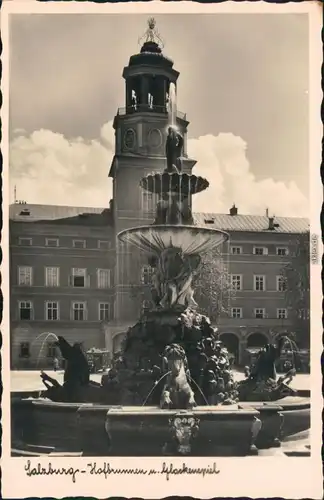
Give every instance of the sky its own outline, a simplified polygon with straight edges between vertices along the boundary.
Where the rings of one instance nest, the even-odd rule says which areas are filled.
[[[186,113],[190,123],[188,130],[188,154],[198,161],[194,173],[208,177],[210,188],[194,198],[194,211],[227,213],[234,202],[244,214],[264,214],[267,207],[274,216],[309,216],[308,89],[308,19],[306,14],[239,14],[177,15],[156,15],[157,28],[165,43],[164,53],[174,61],[174,66],[180,73],[178,84],[178,109]],[[113,119],[118,107],[125,106],[124,83],[121,74],[131,55],[139,51],[138,39],[146,30],[147,16],[140,14],[12,14],[10,21],[10,102],[9,110],[10,142],[10,196],[13,201],[15,185],[18,199],[33,203],[107,207],[112,193],[108,173],[114,150]]]

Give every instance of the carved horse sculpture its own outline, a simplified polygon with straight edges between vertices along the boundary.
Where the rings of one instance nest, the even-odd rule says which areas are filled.
[[[187,367],[187,360],[184,349],[179,344],[171,344],[165,348],[163,360],[169,372],[166,383],[162,392],[160,404],[160,408],[177,409],[192,409],[196,404],[193,390],[192,390],[188,381],[189,374]]]
[[[251,371],[250,375],[250,379],[271,379],[276,380],[276,370],[275,366],[276,360],[280,357],[281,351],[285,342],[287,338],[285,335],[279,338],[278,345],[268,344],[263,348],[259,352],[255,367]]]
[[[277,377],[275,365],[276,361],[280,356],[283,346],[288,337],[283,336],[279,338],[277,345],[268,344],[260,350],[255,366],[251,370],[247,378],[239,383],[239,392],[241,401],[247,401],[260,400],[264,401],[280,399],[288,395],[294,395],[296,391],[288,386],[296,372],[294,369],[289,370],[285,375],[277,380]]]

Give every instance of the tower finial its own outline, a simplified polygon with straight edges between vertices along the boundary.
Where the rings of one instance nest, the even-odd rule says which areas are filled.
[[[156,43],[162,50],[164,46],[164,43],[157,29],[156,28],[156,21],[154,17],[150,17],[147,21],[148,27],[143,36],[139,38],[138,43]]]

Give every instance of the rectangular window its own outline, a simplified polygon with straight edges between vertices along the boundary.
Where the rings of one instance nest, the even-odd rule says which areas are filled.
[[[76,248],[84,248],[82,249],[86,248],[86,241],[84,240],[73,240],[73,247]]]
[[[265,309],[263,308],[257,308],[255,309],[254,310],[254,314],[255,318],[260,319],[264,319],[265,317]]]
[[[267,255],[268,253],[268,249],[265,247],[260,247],[256,246],[254,247],[253,248],[253,254],[256,255]]]
[[[55,302],[49,301],[45,303],[46,319],[46,320],[53,321],[58,320],[59,318],[59,306],[58,302]]]
[[[142,208],[143,212],[151,212],[155,211],[156,206],[155,199],[153,195],[153,193],[142,190]]]
[[[144,313],[144,314],[148,312],[148,311],[152,309],[153,305],[152,301],[148,300],[144,300],[142,303],[142,313]]]
[[[59,274],[60,268],[58,267],[46,267],[45,270],[45,286],[50,287],[58,287],[59,285]]]
[[[242,290],[242,275],[231,275],[231,285],[232,289],[238,291],[238,290]]]
[[[88,282],[89,280],[86,273],[86,269],[82,268],[73,268],[72,271],[71,281],[71,285],[74,287],[84,287],[88,286]]]
[[[141,283],[145,285],[148,285],[152,283],[152,279],[154,271],[154,268],[148,265],[144,265],[141,269]]]
[[[287,282],[284,276],[278,276],[276,277],[277,281],[277,291],[280,292],[285,292],[287,289]]]
[[[108,321],[110,318],[110,303],[99,303],[99,321]]]
[[[45,246],[52,247],[58,247],[59,245],[59,239],[57,238],[46,238],[45,241]]]
[[[289,252],[288,253],[288,248],[286,247],[277,247],[276,250],[276,254],[279,256],[287,256]]]
[[[98,288],[105,289],[106,289],[111,287],[111,279],[110,281],[111,274],[111,270],[109,269],[98,269],[97,272],[97,276]]]
[[[72,319],[75,321],[85,321],[86,319],[86,303],[84,302],[74,302],[72,306],[72,312],[73,310]]]
[[[261,275],[254,275],[254,290],[257,291],[265,291],[265,276]]]
[[[22,358],[29,358],[30,356],[30,346],[29,342],[21,342],[19,348],[19,357]]]
[[[231,254],[236,255],[238,255],[243,253],[242,251],[242,247],[238,246],[231,246]]]
[[[109,241],[99,240],[98,243],[98,248],[101,249],[110,249],[111,247],[111,242]]]
[[[19,319],[22,320],[32,320],[33,318],[33,307],[31,301],[20,301],[19,304]]]
[[[298,318],[300,319],[307,320],[305,319],[309,320],[310,316],[310,312],[309,309],[305,309],[303,308],[298,311]]]
[[[54,342],[48,342],[47,345],[47,356],[48,358],[52,358],[56,357],[57,353],[57,347]]]
[[[238,319],[243,317],[242,312],[242,308],[234,307],[236,308],[231,308],[231,317],[235,319]]]
[[[31,246],[32,244],[32,238],[23,237],[19,237],[18,242],[19,245],[22,246]]]
[[[277,310],[277,318],[280,319],[287,319],[288,315],[287,313],[287,309],[285,308],[280,308],[278,309]]]
[[[32,267],[28,266],[19,266],[18,269],[18,284],[21,286],[32,286]]]

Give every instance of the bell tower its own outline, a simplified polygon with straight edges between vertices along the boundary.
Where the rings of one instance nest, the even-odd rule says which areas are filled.
[[[139,40],[142,44],[140,52],[130,57],[128,65],[124,69],[122,74],[125,81],[125,106],[118,109],[113,124],[115,131],[115,155],[108,175],[113,178],[113,196],[114,216],[116,229],[121,230],[135,225],[148,223],[154,216],[155,204],[154,200],[145,199],[148,195],[139,188],[139,182],[142,177],[154,171],[161,171],[166,167],[165,146],[168,126],[172,124],[176,127],[184,139],[183,157],[182,164],[184,171],[191,172],[192,168],[196,162],[187,157],[186,141],[188,122],[185,114],[176,110],[176,91],[179,72],[174,69],[172,60],[168,58],[162,53],[163,43],[157,31],[154,18],[149,18],[148,23],[148,28],[143,37]]]
[[[122,74],[125,81],[125,98],[124,107],[119,108],[113,122],[115,133],[115,153],[110,170],[109,175],[113,180],[113,199],[112,206],[116,236],[122,230],[137,226],[151,224],[154,220],[157,201],[154,194],[140,188],[140,180],[150,173],[163,171],[167,167],[166,152],[166,142],[169,125],[174,126],[184,139],[181,162],[183,171],[190,173],[196,161],[188,158],[186,141],[188,122],[185,114],[176,109],[177,81],[180,73],[173,68],[173,61],[163,54],[163,42],[157,31],[155,20],[151,17],[148,21],[148,28],[139,42],[141,46],[139,53],[132,55]],[[128,321],[132,322],[139,314],[138,305],[130,299],[130,287],[135,283],[141,284],[140,272],[144,261],[134,248],[125,248],[116,237],[115,310],[115,320],[121,325]]]

